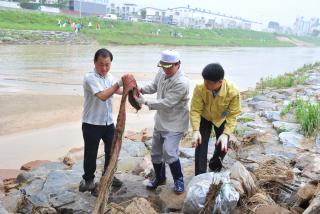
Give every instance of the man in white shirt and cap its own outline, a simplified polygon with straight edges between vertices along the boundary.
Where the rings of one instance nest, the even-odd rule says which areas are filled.
[[[189,123],[189,111],[188,107],[189,93],[189,82],[180,69],[181,62],[179,53],[174,50],[166,50],[162,52],[160,61],[158,64],[159,70],[153,82],[141,88],[140,91],[143,94],[152,94],[157,93],[157,96],[155,100],[147,100],[141,95],[135,99],[140,103],[148,106],[150,110],[156,110],[154,132],[153,132],[151,156],[155,174],[155,179],[149,182],[147,186],[148,189],[156,189],[159,185],[163,185],[166,181],[165,168],[165,163],[169,164],[170,170],[174,180],[174,189],[175,193],[180,194],[184,192],[184,184],[183,175],[179,158],[179,144],[185,132],[187,132]]]

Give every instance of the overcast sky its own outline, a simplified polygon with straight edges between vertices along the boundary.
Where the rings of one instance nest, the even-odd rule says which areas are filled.
[[[139,6],[145,5],[164,9],[174,7],[191,5],[189,7],[207,9],[216,12],[225,13],[226,15],[239,16],[253,21],[257,21],[266,24],[270,21],[278,21],[281,25],[291,26],[294,22],[296,17],[301,16],[305,17],[305,19],[309,19],[312,17],[320,17],[320,0],[119,0],[115,2],[135,3]]]

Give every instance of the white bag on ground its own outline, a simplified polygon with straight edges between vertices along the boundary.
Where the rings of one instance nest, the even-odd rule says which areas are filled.
[[[186,198],[184,202],[183,209],[183,213],[191,214],[195,213],[199,213],[204,207],[206,199],[206,196],[212,183],[217,184],[222,180],[223,184],[217,197],[215,202],[211,202],[215,204],[214,207],[213,213],[220,213],[225,214],[230,213],[236,206],[239,199],[239,194],[231,184],[229,176],[229,172],[225,172],[219,173],[209,172],[211,173],[206,173],[193,177],[188,186],[188,190]]]

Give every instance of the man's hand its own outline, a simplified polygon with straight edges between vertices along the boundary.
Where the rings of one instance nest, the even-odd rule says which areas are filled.
[[[139,104],[143,104],[147,105],[147,102],[144,97],[140,94],[140,96],[134,96],[134,97]]]
[[[192,141],[192,147],[194,148],[198,146],[198,145],[202,143],[202,139],[201,135],[199,131],[195,131],[193,132]]]
[[[118,86],[121,87],[123,86],[123,82],[122,79],[121,79],[117,81]]]
[[[217,145],[221,144],[221,151],[225,151],[223,152],[227,153],[228,147],[228,138],[229,138],[227,134],[222,134],[218,139],[216,142],[216,146]]]

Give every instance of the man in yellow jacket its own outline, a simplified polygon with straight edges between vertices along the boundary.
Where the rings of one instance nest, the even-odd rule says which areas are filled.
[[[209,168],[213,171],[219,172],[222,167],[222,161],[227,152],[230,133],[232,133],[236,125],[236,119],[241,111],[240,100],[240,95],[239,91],[234,84],[224,78],[224,70],[220,64],[213,63],[207,65],[202,72],[204,83],[195,87],[191,104],[190,118],[193,131],[193,137],[192,139],[193,147],[196,147],[195,154],[195,175],[207,172],[207,161],[208,143],[213,125],[216,137],[216,142],[213,156],[209,162]]]

